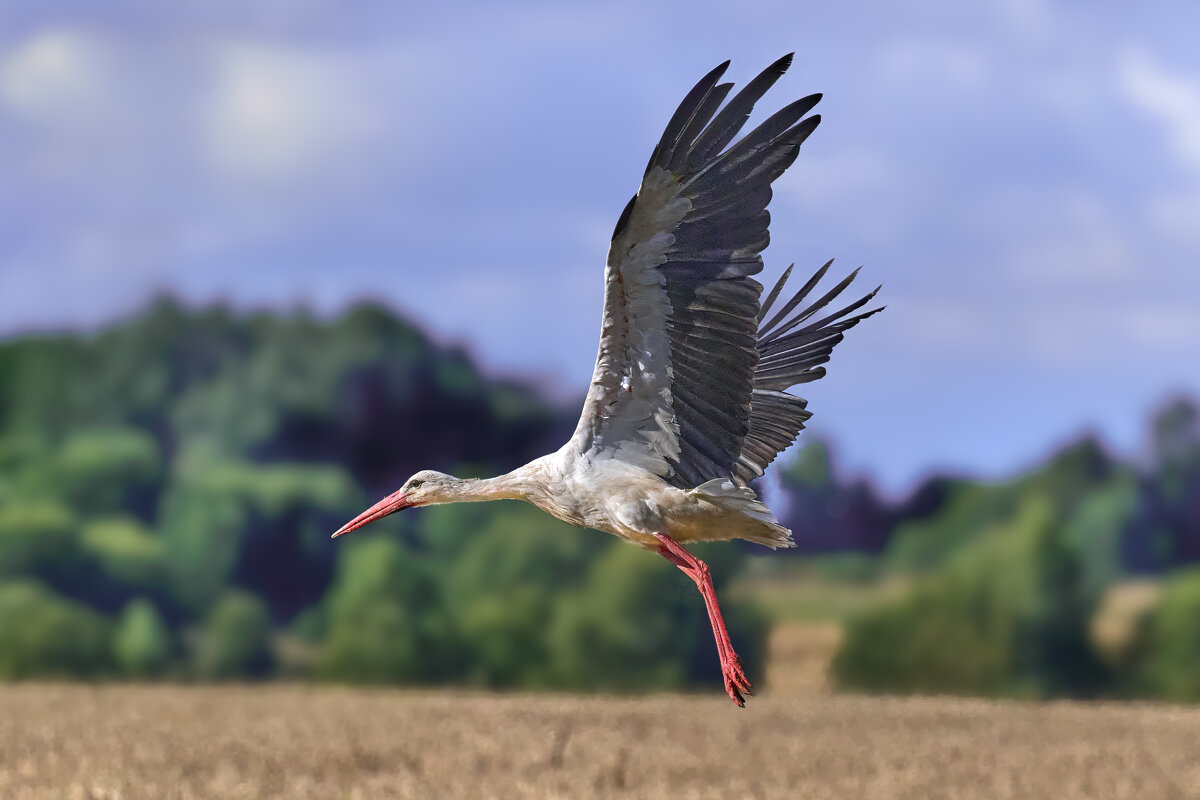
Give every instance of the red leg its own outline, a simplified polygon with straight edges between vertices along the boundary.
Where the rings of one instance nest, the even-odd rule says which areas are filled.
[[[719,606],[708,566],[685,549],[666,534],[654,534],[661,543],[658,551],[693,580],[703,597],[712,627],[721,664],[726,692],[738,706],[745,706],[743,694],[752,694],[740,660],[735,652],[727,631]]]
[[[664,556],[694,581],[700,589],[715,637],[719,657],[723,672],[732,655],[733,662],[740,669],[740,663],[728,640],[727,633],[724,637],[718,632],[724,629],[723,622],[719,614],[719,606],[714,618],[715,593],[713,597],[714,602],[710,602],[708,593],[706,593],[702,579],[698,578],[700,574],[699,570],[693,566],[694,557],[689,561],[685,561],[664,546],[660,546],[658,552]]]

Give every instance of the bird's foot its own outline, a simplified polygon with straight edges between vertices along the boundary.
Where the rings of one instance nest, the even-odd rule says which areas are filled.
[[[745,707],[745,695],[752,695],[751,685],[745,674],[744,669],[739,658],[730,645],[727,658],[722,658],[722,668],[725,690],[729,697],[740,707]]]

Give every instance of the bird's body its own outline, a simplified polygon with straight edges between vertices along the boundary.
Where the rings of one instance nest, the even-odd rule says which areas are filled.
[[[831,265],[827,262],[774,316],[765,319],[791,272],[790,266],[760,305],[761,286],[751,276],[762,270],[761,252],[769,240],[771,182],[788,167],[821,118],[804,116],[821,97],[815,94],[790,104],[734,143],[754,104],[790,65],[790,55],[770,66],[722,107],[732,84],[717,84],[729,62],[707,74],[681,103],[653,154],[638,191],[618,220],[607,260],[601,337],[594,374],[576,432],[561,449],[497,478],[462,480],[431,471],[417,473],[399,489],[335,533],[336,537],[403,508],[439,503],[522,499],[569,523],[611,533],[667,557],[695,582],[706,602],[729,695],[741,706],[750,687],[724,626],[707,566],[682,548],[682,542],[742,539],[773,548],[795,546],[790,535],[749,485],[794,440],[810,415],[803,400],[786,390],[825,375],[823,365],[845,331],[879,309],[852,316],[875,292],[831,313],[824,310],[854,278],[854,273],[814,301],[809,295]]]
[[[579,452],[570,442],[559,450],[496,478],[455,481],[445,499],[457,502],[465,502],[505,499],[525,500],[568,524],[604,531],[653,550],[660,545],[655,533],[667,534],[679,542],[744,539],[774,548],[792,546],[791,537],[749,488],[735,486],[730,479],[717,479],[690,490],[677,489],[646,469],[611,458],[595,458],[592,454]]]

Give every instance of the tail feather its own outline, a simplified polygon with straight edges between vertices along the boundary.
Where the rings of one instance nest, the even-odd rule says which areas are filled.
[[[757,494],[747,486],[736,484],[733,480],[722,478],[708,481],[691,490],[691,494],[701,495],[729,512],[732,518],[728,524],[735,526],[736,532],[731,537],[726,529],[722,538],[739,538],[774,549],[795,547],[790,530],[782,526],[768,507],[758,499]]]

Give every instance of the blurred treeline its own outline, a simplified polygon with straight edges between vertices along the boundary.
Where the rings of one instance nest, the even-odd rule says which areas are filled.
[[[330,322],[304,314],[236,314],[219,308],[196,313],[164,299],[143,314],[93,336],[35,336],[0,342],[0,678],[109,677],[185,680],[278,676],[359,682],[452,683],[494,687],[638,689],[720,685],[717,658],[699,595],[669,562],[595,532],[574,530],[519,502],[438,507],[399,514],[334,543],[328,534],[421,467],[467,475],[499,473],[561,445],[574,426],[578,404],[556,405],[527,385],[483,376],[462,351],[438,345],[384,309],[363,305]],[[753,672],[762,671],[768,620],[755,601],[753,576],[768,570],[785,577],[813,567],[839,586],[897,585],[848,619],[833,671],[841,686],[878,691],[927,691],[1032,696],[1150,696],[1200,700],[1200,573],[1187,567],[1200,559],[1200,417],[1194,404],[1179,398],[1155,415],[1145,455],[1135,464],[1115,458],[1093,439],[1078,441],[1027,474],[1002,484],[933,476],[900,502],[883,500],[867,482],[840,478],[828,447],[814,439],[781,474],[785,523],[795,530],[799,556],[725,544],[698,547],[720,584],[739,583],[723,600],[734,639]]]
[[[220,679],[279,675],[365,682],[458,683],[492,686],[637,689],[719,682],[719,670],[699,593],[670,563],[599,533],[572,529],[529,506],[512,502],[433,508],[397,515],[334,543],[329,533],[421,467],[464,475],[498,473],[558,447],[573,429],[577,410],[554,406],[526,385],[483,377],[462,351],[436,345],[404,321],[377,307],[362,306],[329,323],[303,313],[238,315],[219,308],[195,313],[165,299],[137,318],[92,336],[35,336],[0,343],[0,678],[89,677]],[[766,626],[750,609],[733,606],[730,620],[751,664],[760,664]],[[742,556],[735,547],[708,551],[718,583],[733,575]]]
[[[845,619],[845,637],[833,663],[834,679],[843,687],[870,691],[948,693],[1035,697],[1151,697],[1200,702],[1200,439],[1200,412],[1193,401],[1180,397],[1162,407],[1151,420],[1145,451],[1133,464],[1117,459],[1089,436],[1063,449],[1041,466],[1004,484],[935,477],[897,507],[878,502],[866,485],[843,486],[829,480],[828,452],[819,447],[809,448],[784,476],[793,483],[792,502],[809,509],[824,503],[843,524],[828,519],[829,529],[855,536],[866,552],[823,559],[824,571],[859,585],[901,585]],[[802,538],[805,521],[792,520]]]

